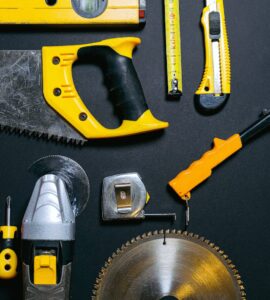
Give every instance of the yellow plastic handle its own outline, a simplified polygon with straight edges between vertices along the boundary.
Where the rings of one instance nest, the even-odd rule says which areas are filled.
[[[223,0],[216,0],[217,6],[217,10],[220,14],[221,26],[221,36],[219,41],[220,57],[221,80],[222,92],[224,94],[230,94],[231,90],[231,71],[230,56],[228,38],[225,16]],[[214,94],[214,74],[212,54],[212,42],[209,35],[209,6],[206,6],[203,11],[201,21],[204,31],[205,53],[205,65],[204,74],[200,85],[196,93],[197,95],[204,94]]]
[[[146,109],[136,120],[123,120],[121,126],[115,129],[109,129],[102,126],[86,107],[75,88],[72,75],[72,66],[78,58],[78,51],[84,48],[95,47],[110,48],[121,57],[132,59],[133,49],[142,41],[138,38],[128,37],[130,38],[121,38],[111,39],[91,44],[68,46],[44,47],[42,51],[43,77],[43,91],[45,99],[49,105],[87,139],[96,138],[107,138],[124,136],[162,129],[168,127],[168,123],[157,120],[152,114],[150,110]],[[135,86],[139,86],[138,82],[134,82]],[[123,73],[123,70],[118,71]]]
[[[0,254],[0,279],[11,279],[17,276],[17,267],[18,261],[16,253],[15,254],[14,250],[7,248],[9,249],[4,249]]]
[[[191,196],[190,192],[193,189],[204,181],[211,176],[213,169],[236,152],[242,148],[241,138],[239,134],[236,134],[226,140],[215,138],[214,141],[214,145],[213,149],[205,153],[199,160],[192,163],[189,168],[183,171],[177,175],[174,179],[168,183],[183,200],[189,200]]]
[[[15,237],[15,235],[17,231],[17,227],[15,226],[0,226],[0,232],[2,236],[2,244],[4,245],[4,249],[0,252],[0,279],[11,279],[17,276],[17,269],[18,261],[17,256],[14,250],[7,247],[5,249],[5,244],[9,246],[9,243],[5,243],[6,239],[12,241]]]

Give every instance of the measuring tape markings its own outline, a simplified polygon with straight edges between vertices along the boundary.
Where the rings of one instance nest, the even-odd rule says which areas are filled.
[[[166,44],[167,66],[168,88],[168,94],[181,94],[182,90],[182,76],[181,53],[181,49],[180,26],[180,17],[179,0],[165,0],[165,16],[166,38]]]

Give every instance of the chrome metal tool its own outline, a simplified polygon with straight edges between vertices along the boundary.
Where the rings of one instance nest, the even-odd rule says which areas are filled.
[[[104,221],[121,220],[140,219],[151,218],[171,218],[172,220],[176,220],[176,213],[145,213],[144,208],[150,199],[150,197],[143,182],[142,181],[140,175],[137,173],[128,173],[126,174],[122,174],[106,177],[103,182],[102,199],[102,217]]]
[[[242,300],[246,299],[245,290],[239,274],[235,267],[222,250],[209,241],[196,235],[190,233],[173,230],[171,231],[159,231],[151,232],[135,238],[120,247],[108,260],[102,268],[93,290],[92,300],[136,300],[140,299],[155,300],[181,300],[185,299],[200,300],[215,300],[219,299],[226,300]]]
[[[82,212],[86,205],[89,197],[90,190],[88,177],[82,167],[74,161],[66,157],[60,156],[49,156],[39,160],[33,164],[30,170],[39,176],[34,189],[22,222],[22,250],[24,299],[29,300],[65,300],[69,299],[69,295],[73,253],[73,247],[75,240],[75,218]]]

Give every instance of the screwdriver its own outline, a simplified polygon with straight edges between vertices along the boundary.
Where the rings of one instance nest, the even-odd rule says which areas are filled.
[[[17,256],[15,252],[15,248],[14,241],[17,230],[17,226],[11,226],[11,196],[7,196],[5,204],[5,225],[1,226],[0,227],[1,238],[0,243],[0,279],[10,279],[14,278],[17,274],[17,265],[18,261]]]

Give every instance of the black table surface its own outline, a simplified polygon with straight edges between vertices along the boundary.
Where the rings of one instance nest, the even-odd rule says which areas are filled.
[[[143,30],[95,29],[74,30],[57,28],[39,29],[2,28],[0,32],[0,49],[39,49],[44,45],[58,45],[88,43],[111,37],[126,36],[138,36],[142,38],[142,43],[134,54],[134,63],[142,83],[149,106],[155,115],[170,122],[170,127],[162,132],[114,140],[92,141],[82,148],[5,133],[0,133],[0,199],[4,200],[7,195],[13,196],[12,220],[19,228],[36,180],[27,170],[29,165],[38,158],[52,154],[61,154],[72,158],[80,163],[88,174],[91,184],[91,195],[87,208],[77,220],[77,231],[71,290],[71,296],[73,300],[89,299],[97,275],[107,258],[122,244],[136,236],[145,232],[167,228],[184,229],[184,205],[167,186],[167,182],[211,147],[213,137],[226,138],[240,131],[257,119],[262,109],[270,107],[270,53],[269,20],[270,8],[268,0],[252,1],[225,0],[225,6],[232,61],[232,95],[226,107],[220,113],[210,117],[199,115],[194,108],[193,95],[201,80],[204,66],[203,34],[199,24],[204,1],[181,1],[182,54],[184,94],[180,101],[168,101],[165,96],[166,90],[163,1],[147,0],[147,24]],[[193,192],[191,203],[191,222],[189,230],[214,242],[226,252],[237,267],[243,279],[249,299],[264,300],[269,298],[270,291],[269,218],[270,203],[269,199],[270,163],[269,153],[270,137],[266,132],[214,171],[213,177]],[[105,224],[101,222],[101,185],[104,177],[125,172],[139,172],[152,198],[147,207],[147,212],[176,212],[178,219],[173,225],[165,221],[146,221],[137,223]],[[118,121],[107,98],[107,91],[103,84],[101,71],[93,67],[75,66],[74,74],[77,88],[93,113],[107,126],[115,126]],[[14,281],[0,281],[0,300],[21,299],[21,273]],[[0,204],[0,214],[2,217],[4,206]]]

